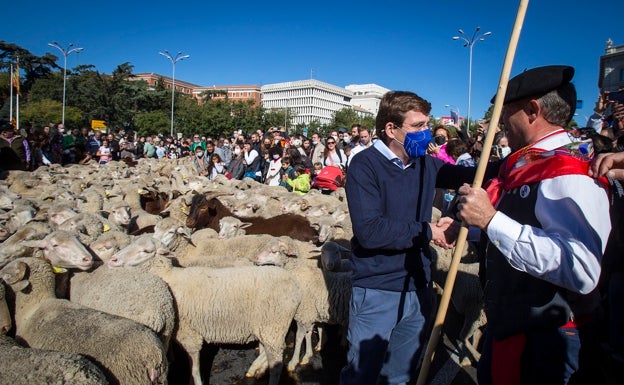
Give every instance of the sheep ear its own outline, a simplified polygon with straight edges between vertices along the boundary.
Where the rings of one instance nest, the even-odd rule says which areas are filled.
[[[317,223],[311,223],[310,226],[316,230],[318,231],[320,229],[320,225]]]
[[[18,284],[19,282],[24,280],[28,267],[26,263],[19,261],[13,261],[4,267],[0,272],[0,279],[1,279],[8,284],[17,289],[19,287],[19,291],[26,287]],[[28,281],[23,281],[27,283],[28,285]]]
[[[252,223],[246,222],[242,222],[240,226],[241,229],[244,229],[252,225]]]
[[[185,226],[181,226],[177,228],[177,233],[183,235],[186,239],[190,240],[191,238],[191,234],[189,228]]]
[[[42,249],[46,248],[47,244],[48,243],[44,240],[31,240],[27,241],[23,241],[22,243],[24,246],[38,249]]]
[[[165,248],[159,247],[156,251],[156,255],[165,257],[169,258],[173,258],[174,256],[169,250]]]
[[[335,215],[335,217],[334,217],[337,222],[342,221],[346,218],[346,212],[342,211],[341,212]]]

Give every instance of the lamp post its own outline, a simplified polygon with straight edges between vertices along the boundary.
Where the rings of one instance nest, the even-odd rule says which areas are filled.
[[[451,112],[451,116],[452,114],[452,113],[453,107],[457,113],[457,122],[458,130],[460,127],[460,111],[458,107],[454,105],[451,104],[447,104],[446,103],[445,108],[449,108]]]
[[[177,62],[190,57],[190,55],[182,55],[181,51],[178,52],[175,57],[170,54],[167,50],[158,53],[167,58],[172,64],[172,80],[171,115],[171,123],[170,136],[173,137],[174,131],[174,106],[175,84],[175,66]]]
[[[85,49],[80,47],[72,48],[74,43],[70,43],[67,48],[68,49],[64,49],[56,42],[48,43],[48,46],[54,47],[58,49],[62,54],[64,58],[63,83],[62,109],[62,124],[64,127],[65,117],[66,90],[66,82],[67,62],[67,58],[70,54],[74,52],[78,53]]]
[[[460,40],[464,41],[463,47],[469,47],[469,70],[468,103],[468,107],[466,119],[467,123],[466,127],[468,132],[470,131],[470,120],[471,102],[472,64],[473,48],[474,44],[478,41],[484,41],[486,36],[492,35],[490,31],[479,35],[481,27],[477,26],[471,38],[468,39],[461,28],[458,31],[460,35],[452,38],[454,40]]]

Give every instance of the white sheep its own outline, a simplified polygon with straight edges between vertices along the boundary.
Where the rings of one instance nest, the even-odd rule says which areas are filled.
[[[113,202],[106,201],[103,208],[103,212],[111,223],[123,228],[126,232],[131,222],[131,210],[129,205],[125,201]]]
[[[336,272],[326,271],[310,265],[305,259],[297,258],[298,254],[289,254],[287,246],[281,249],[266,249],[255,257],[255,265],[272,265],[281,267],[292,274],[302,293],[303,298],[294,318],[297,323],[297,330],[295,338],[295,346],[292,358],[288,365],[288,370],[293,371],[298,363],[304,365],[308,363],[313,353],[311,338],[315,324],[322,323],[340,325],[345,336],[348,320],[349,302],[351,294],[351,272]],[[300,352],[305,338],[307,348],[305,355],[300,360]],[[317,351],[323,342],[320,336]]]
[[[219,220],[219,227],[220,229],[218,235],[219,239],[231,238],[237,236],[245,235],[246,233],[245,228],[249,227],[252,224],[248,222],[243,222],[238,218],[230,216],[226,216]]]
[[[81,212],[61,223],[57,228],[75,233],[83,244],[88,245],[95,241],[102,233],[113,230],[118,231],[123,231],[122,227],[117,226],[100,215],[88,213],[89,212]]]
[[[73,302],[108,313],[128,318],[147,326],[157,334],[163,343],[164,350],[168,351],[170,341],[175,327],[176,317],[172,296],[167,285],[161,278],[149,273],[122,269],[111,269],[106,266],[102,266],[90,272],[75,273],[71,279],[69,299]]]
[[[253,258],[272,241],[279,238],[265,234],[237,236],[229,239],[207,238],[196,239],[195,232],[192,237],[193,243],[184,249],[176,249],[176,259],[181,266],[229,267],[247,265],[253,265]],[[287,237],[279,237],[288,243],[291,239]]]
[[[51,230],[47,223],[42,222],[32,221],[11,235],[2,243],[2,247],[0,249],[0,268],[12,260],[24,256],[30,256],[32,251],[32,250],[23,243],[26,241],[36,239],[43,239]]]
[[[158,222],[154,227],[153,237],[161,242],[171,251],[180,252],[188,247],[191,242],[191,230],[183,223],[172,217],[167,217]]]
[[[129,244],[133,237],[125,232],[112,230],[104,232],[94,241],[88,245],[88,247],[98,259],[104,262],[108,261],[113,254]]]
[[[186,268],[172,267],[170,259],[158,255],[166,253],[159,242],[149,235],[139,236],[132,244],[117,253],[107,264],[112,267],[131,267],[140,266],[161,277],[169,286],[173,294],[179,317],[179,322],[176,339],[188,354],[192,365],[192,375],[195,385],[202,384],[199,367],[199,355],[203,342],[245,344],[257,340],[267,359],[270,373],[269,385],[277,385],[281,371],[285,338],[294,315],[301,300],[301,294],[291,275],[282,269],[271,267],[246,267],[217,269],[201,267],[190,267]],[[264,366],[256,360],[247,371],[246,376],[260,376],[263,372]]]
[[[15,385],[44,385],[48,384],[69,385],[109,385],[105,376],[97,366],[83,355],[63,352],[22,347],[10,337],[0,335],[0,383]]]
[[[0,270],[0,275],[14,295],[16,340],[34,348],[83,354],[91,358],[102,367],[110,382],[128,384],[166,384],[167,362],[162,343],[150,329],[131,320],[95,310],[54,296],[55,277],[51,266],[46,262],[37,258],[22,258],[12,262]]]

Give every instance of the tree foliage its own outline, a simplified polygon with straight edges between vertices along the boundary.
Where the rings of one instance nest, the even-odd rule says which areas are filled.
[[[171,129],[171,89],[166,89],[164,79],[160,78],[154,87],[149,87],[145,81],[133,79],[133,66],[127,62],[119,65],[110,75],[101,73],[92,65],[81,65],[66,71],[65,124],[69,128],[90,126],[91,120],[105,120],[110,130],[134,130],[143,135],[158,133],[168,135]],[[235,129],[247,134],[260,128],[266,131],[269,127],[286,125],[290,133],[318,132],[325,136],[330,130],[342,127],[349,128],[354,122],[374,126],[373,118],[360,118],[353,109],[346,108],[335,113],[331,125],[322,125],[317,119],[306,125],[300,124],[295,127],[292,122],[297,113],[290,109],[266,110],[250,101],[233,101],[228,98],[226,90],[206,90],[196,98],[175,91],[174,116],[174,135],[181,132],[185,137],[197,133],[209,136],[232,133]],[[20,122],[30,122],[33,126],[61,122],[63,95],[63,68],[57,64],[59,57],[49,52],[40,57],[17,45],[0,40],[0,117],[8,118],[10,87],[8,69],[19,57],[22,96],[20,100]]]

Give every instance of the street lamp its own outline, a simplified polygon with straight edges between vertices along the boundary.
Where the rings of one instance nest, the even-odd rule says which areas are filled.
[[[64,49],[56,42],[48,43],[48,46],[54,47],[61,51],[64,58],[63,84],[62,109],[62,124],[64,127],[65,119],[66,83],[67,62],[67,58],[70,54],[74,52],[79,53],[85,48],[78,48],[80,47],[72,48],[74,43],[70,43],[67,48],[68,49]]]
[[[490,31],[479,35],[480,28],[481,27],[477,26],[471,38],[469,39],[465,36],[464,32],[461,28],[458,31],[460,35],[452,38],[454,40],[462,40],[465,42],[463,47],[469,46],[469,79],[468,102],[468,107],[466,119],[467,123],[466,127],[468,132],[470,129],[471,89],[472,67],[472,52],[474,44],[478,41],[484,41],[486,36],[492,35]]]
[[[451,112],[451,118],[453,109],[454,108],[457,113],[457,125],[459,129],[460,127],[460,111],[458,107],[454,105],[450,104],[446,104],[445,107],[445,108],[449,108]]]
[[[190,57],[190,55],[182,55],[181,51],[178,52],[174,58],[171,54],[166,50],[158,53],[167,58],[172,64],[172,85],[171,118],[171,123],[170,136],[173,137],[174,131],[174,106],[175,84],[175,64],[179,61]]]

